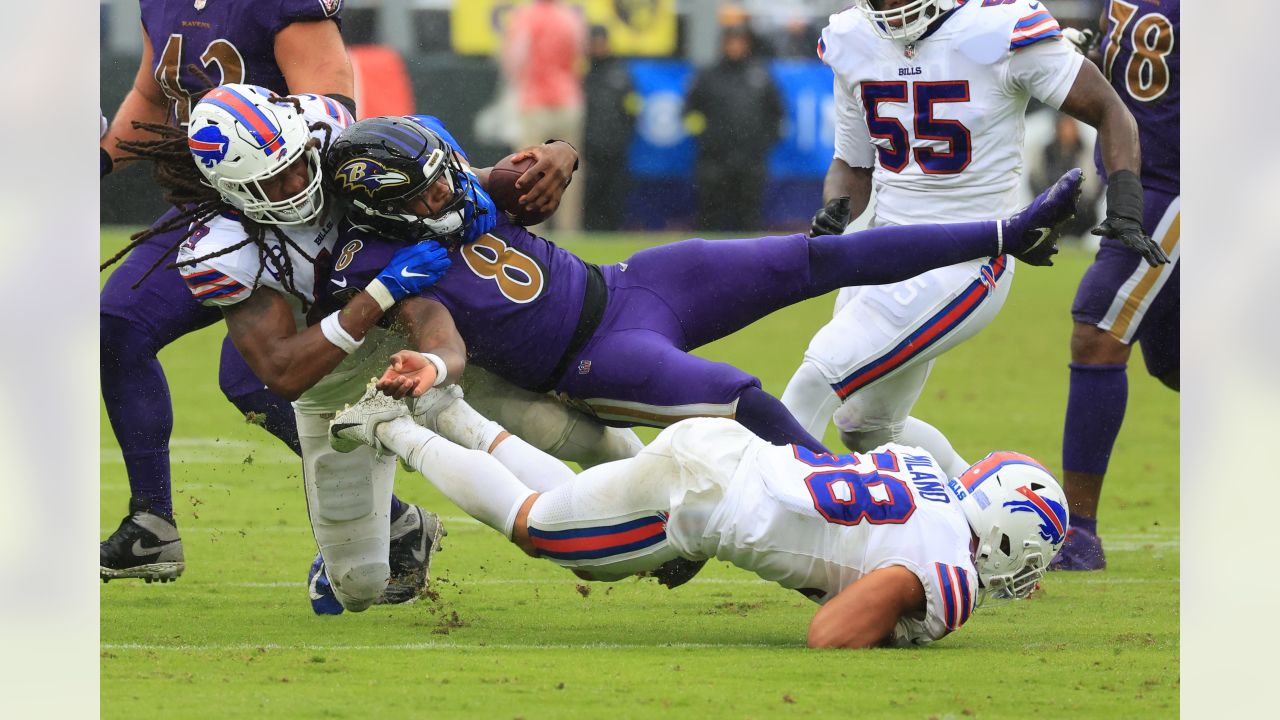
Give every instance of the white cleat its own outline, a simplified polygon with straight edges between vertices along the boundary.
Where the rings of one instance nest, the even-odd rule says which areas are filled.
[[[420,397],[407,400],[414,420],[417,424],[437,433],[436,420],[441,412],[463,397],[463,391],[458,385],[452,384],[430,389]]]
[[[360,400],[337,413],[330,425],[330,445],[336,451],[346,453],[365,445],[380,451],[385,450],[376,437],[376,428],[385,422],[409,415],[409,410],[404,402],[392,398],[379,391],[371,384]]]

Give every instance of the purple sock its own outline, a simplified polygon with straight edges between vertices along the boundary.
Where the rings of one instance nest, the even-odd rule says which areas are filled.
[[[822,236],[811,239],[809,244],[811,283],[825,292],[848,286],[888,284],[905,280],[931,270],[995,254],[997,247],[997,222],[988,222],[879,227],[840,236]]]
[[[1105,476],[1111,454],[1125,414],[1128,390],[1126,364],[1091,365],[1071,363],[1069,393],[1064,427],[1063,448],[1063,469],[1069,471]]]
[[[749,387],[739,396],[735,420],[759,437],[775,445],[796,444],[818,453],[831,452],[808,433],[780,401],[757,387]]]
[[[172,517],[171,481],[168,444],[173,424],[172,406],[166,380],[151,340],[135,330],[129,321],[105,315],[100,317],[100,381],[108,416],[124,460],[132,497],[145,500],[152,513]]]
[[[408,505],[393,494],[391,499],[390,516],[390,521],[393,523],[401,517],[408,508]]]
[[[1097,519],[1093,517],[1088,517],[1081,515],[1072,515],[1070,518],[1070,526],[1075,529],[1087,531],[1095,535],[1097,534]]]

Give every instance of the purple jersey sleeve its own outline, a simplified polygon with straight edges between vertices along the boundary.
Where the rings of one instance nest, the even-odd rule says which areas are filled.
[[[209,84],[246,83],[263,86],[282,95],[290,93],[274,53],[274,40],[277,32],[293,22],[331,18],[338,22],[343,0],[194,0],[140,0],[141,20],[150,42],[153,59],[153,76],[170,103],[170,122],[186,124],[193,102],[192,97],[208,89]],[[191,69],[193,65],[209,79],[202,77]]]
[[[1102,70],[1135,118],[1138,127],[1142,153],[1141,175],[1144,187],[1171,195],[1180,195],[1180,0],[1130,0],[1124,3],[1108,2],[1106,29],[1100,47]],[[1099,150],[1095,156],[1100,173],[1104,173]]]
[[[446,276],[422,296],[438,301],[448,309],[467,347],[468,360],[522,387],[532,389],[547,384],[554,369],[568,347],[579,318],[586,289],[586,266],[579,258],[519,226],[501,222],[495,230],[472,243],[450,250],[452,266]],[[323,273],[318,273],[317,307],[310,315],[318,318],[341,307],[379,273],[402,245],[347,227],[340,236],[330,276],[322,283]]]

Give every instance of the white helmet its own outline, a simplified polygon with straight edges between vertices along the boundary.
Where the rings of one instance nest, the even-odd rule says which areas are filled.
[[[320,215],[324,200],[321,188],[320,151],[311,140],[310,130],[298,107],[262,87],[243,84],[226,84],[209,91],[192,109],[188,127],[188,147],[208,183],[230,204],[251,220],[264,224],[287,225],[308,223]],[[305,188],[291,197],[274,200],[268,198],[261,184],[300,159],[308,165],[309,179]]]
[[[953,9],[956,5],[955,0],[910,0],[900,7],[887,10],[877,10],[874,4],[877,0],[857,0],[856,4],[861,12],[869,19],[878,35],[883,38],[911,43],[925,33],[931,23],[946,11]],[[884,0],[878,0],[883,4]]]
[[[1029,595],[1064,542],[1069,524],[1065,495],[1054,477],[1036,460],[1016,452],[998,451],[992,453],[949,482],[948,486],[957,497],[977,541],[974,561],[985,596],[1000,598],[1022,598]]]

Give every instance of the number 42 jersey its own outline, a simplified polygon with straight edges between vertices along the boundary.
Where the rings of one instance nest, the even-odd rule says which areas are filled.
[[[1025,113],[1031,96],[1057,109],[1066,98],[1084,59],[1061,36],[1060,28],[1043,3],[1031,0],[967,0],[948,13],[914,44],[880,38],[869,20],[856,7],[831,16],[818,47],[818,54],[833,71],[836,114],[835,156],[853,167],[874,167],[877,222],[894,224],[928,221],[951,222],[987,219],[1016,211],[1021,179]]]

